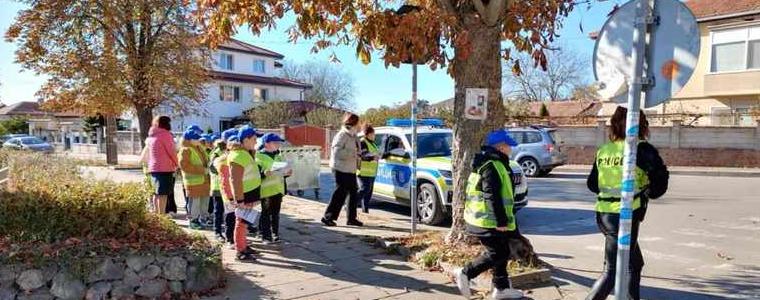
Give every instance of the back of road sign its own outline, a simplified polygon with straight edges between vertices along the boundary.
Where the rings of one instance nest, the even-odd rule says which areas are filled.
[[[654,27],[650,36],[647,75],[654,79],[653,84],[646,94],[645,107],[649,108],[667,101],[680,91],[693,74],[700,53],[700,34],[696,19],[689,9],[682,2],[675,0],[654,0],[654,15],[659,17],[659,25]],[[594,74],[600,86],[599,92],[602,97],[618,103],[626,103],[628,87],[632,82],[629,71],[633,69],[632,57],[633,35],[636,19],[636,6],[634,0],[617,9],[604,25],[597,40],[594,55]]]

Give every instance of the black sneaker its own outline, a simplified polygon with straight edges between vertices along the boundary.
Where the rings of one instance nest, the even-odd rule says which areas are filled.
[[[222,243],[226,242],[226,238],[222,235],[220,234],[216,234],[216,236],[215,236],[217,241],[221,243]]]
[[[363,227],[361,226],[365,225],[361,222],[357,220],[350,220],[345,223],[349,226]]]
[[[332,227],[337,226],[337,225],[334,221],[324,218],[322,218],[321,221],[325,226]]]
[[[280,243],[281,241],[280,237],[276,235],[275,235],[273,239],[273,242],[276,243]]]

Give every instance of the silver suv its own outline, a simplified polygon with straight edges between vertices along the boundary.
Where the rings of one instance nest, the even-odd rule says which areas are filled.
[[[513,149],[512,159],[518,162],[522,168],[526,176],[531,177],[546,176],[556,167],[566,164],[567,160],[566,154],[562,153],[561,148],[562,142],[555,129],[537,126],[508,128],[511,136],[520,144]]]

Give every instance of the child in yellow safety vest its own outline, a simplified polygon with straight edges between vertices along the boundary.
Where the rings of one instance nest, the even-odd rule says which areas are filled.
[[[208,196],[210,192],[210,180],[208,172],[208,157],[201,148],[200,143],[201,135],[197,132],[193,130],[189,130],[184,133],[178,157],[184,188],[189,202],[190,212],[189,220],[191,229],[201,229],[202,226],[200,221],[208,216]]]
[[[291,175],[289,170],[289,174],[272,174],[268,176],[262,181],[261,194],[262,199],[261,212],[262,213],[259,224],[259,228],[261,235],[263,244],[280,243],[279,226],[280,212],[284,194],[285,194],[285,176]],[[284,161],[280,153],[281,144],[285,140],[276,134],[272,133],[267,133],[261,139],[261,145],[256,155],[257,162],[265,172],[272,170],[275,163]]]
[[[229,140],[230,150],[227,157],[227,164],[229,165],[230,175],[229,181],[232,192],[233,199],[236,205],[236,220],[234,234],[235,247],[237,251],[237,259],[241,261],[255,261],[254,255],[256,252],[247,245],[246,234],[248,226],[252,226],[258,223],[257,213],[254,209],[260,200],[261,185],[263,175],[252,154],[256,147],[256,132],[254,128],[246,126],[239,129],[237,137]]]

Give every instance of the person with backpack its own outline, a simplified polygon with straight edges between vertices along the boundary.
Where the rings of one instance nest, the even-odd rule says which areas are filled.
[[[261,206],[261,216],[259,225],[259,229],[263,243],[267,244],[280,242],[279,228],[280,212],[285,192],[285,176],[291,174],[272,174],[264,179],[262,183],[261,192],[262,201]],[[268,171],[272,170],[275,163],[285,162],[280,154],[281,143],[285,141],[279,135],[272,133],[267,133],[261,139],[261,145],[256,155],[256,159],[263,171]]]
[[[192,229],[203,229],[202,220],[207,216],[207,198],[210,193],[210,179],[208,175],[208,159],[201,145],[201,135],[192,129],[184,132],[178,157],[183,179],[183,185],[190,204],[190,209],[189,218],[190,222],[189,227]]]
[[[604,271],[594,284],[586,300],[605,300],[615,287],[616,264],[618,245],[618,236],[622,194],[625,188],[622,184],[625,146],[627,109],[623,107],[618,107],[610,120],[609,142],[603,145],[598,149],[593,167],[587,179],[587,188],[597,195],[595,210],[598,227],[605,238]],[[634,195],[632,206],[632,220],[630,240],[629,283],[629,295],[620,298],[640,299],[640,283],[644,260],[638,241],[640,223],[644,220],[649,199],[656,199],[664,195],[668,189],[669,173],[663,160],[654,146],[647,142],[649,134],[649,124],[642,110],[639,116],[639,129],[638,142],[636,153],[637,157],[633,184],[629,187]]]

